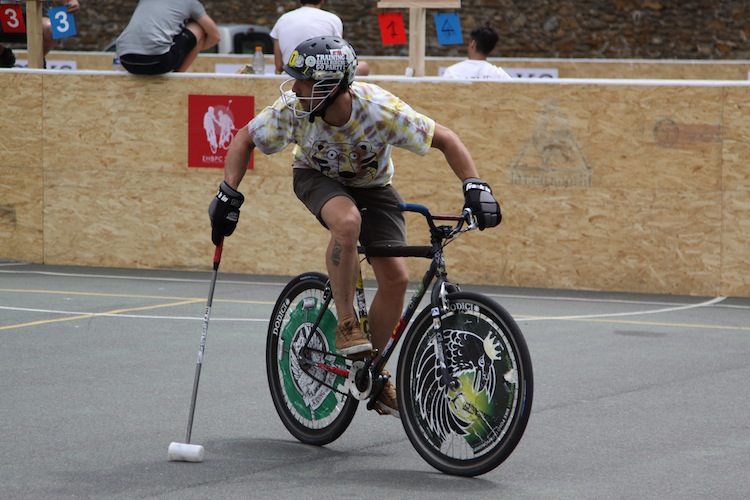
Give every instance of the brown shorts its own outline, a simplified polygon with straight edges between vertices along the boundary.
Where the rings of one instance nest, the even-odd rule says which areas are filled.
[[[347,187],[315,170],[295,168],[293,174],[293,183],[295,194],[318,219],[325,228],[325,224],[320,217],[320,212],[327,201],[336,196],[345,196],[351,199],[362,212],[362,225],[360,233],[360,243],[366,246],[376,243],[406,245],[406,228],[404,216],[399,206],[404,201],[394,187],[390,186],[371,188],[359,188]]]

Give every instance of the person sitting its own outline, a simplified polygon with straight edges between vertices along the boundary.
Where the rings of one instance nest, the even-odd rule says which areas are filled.
[[[52,25],[48,15],[49,6],[43,6],[42,29],[43,58],[56,46],[56,40],[54,40],[52,30]],[[0,23],[0,42],[24,44],[27,43],[27,33],[5,33]],[[0,45],[0,67],[10,68],[14,67],[16,60],[15,56],[11,48]],[[53,0],[53,4],[63,5],[67,5],[67,13],[74,14],[80,10],[80,4],[78,0]],[[25,5],[22,5],[24,23],[26,22]],[[5,1],[0,0],[0,4],[17,3]]]
[[[300,7],[285,13],[277,20],[272,29],[270,35],[274,42],[274,61],[276,74],[283,74],[283,64],[289,60],[293,51],[301,42],[316,36],[330,36],[343,37],[343,24],[339,16],[322,8],[326,0],[298,0]],[[367,76],[369,72],[369,67],[366,62],[360,61],[357,70],[357,76]]]
[[[490,79],[509,80],[513,78],[505,71],[501,68],[490,63],[487,59],[497,45],[499,38],[498,33],[492,28],[488,26],[482,26],[474,28],[470,34],[471,39],[467,49],[468,55],[468,59],[448,67],[443,74],[443,78],[454,79]]]
[[[141,75],[152,75],[187,71],[200,52],[218,44],[221,37],[217,26],[199,0],[139,0],[129,23],[116,41],[116,51],[122,65],[128,72]]]

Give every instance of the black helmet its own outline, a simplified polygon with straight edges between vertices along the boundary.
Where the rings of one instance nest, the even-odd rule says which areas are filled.
[[[296,79],[321,81],[336,80],[345,88],[349,86],[354,79],[357,66],[357,57],[354,49],[351,44],[342,38],[331,36],[311,38],[299,44],[292,53],[288,62],[284,66],[284,71]]]

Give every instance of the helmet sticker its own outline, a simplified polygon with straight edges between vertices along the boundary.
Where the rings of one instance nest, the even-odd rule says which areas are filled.
[[[303,64],[298,51],[294,50],[290,56],[289,60],[288,65],[293,68],[297,67],[298,68],[302,66]]]
[[[290,70],[294,70],[292,74],[301,79],[309,79],[317,81],[337,80],[343,85],[351,84],[354,79],[357,62],[357,58],[353,48],[349,43],[334,37],[319,37],[310,39],[298,45],[294,52],[292,53],[286,66]]]
[[[315,64],[315,69],[319,71],[345,71],[347,64],[345,55],[339,52],[340,53],[327,55],[325,54],[318,54]]]

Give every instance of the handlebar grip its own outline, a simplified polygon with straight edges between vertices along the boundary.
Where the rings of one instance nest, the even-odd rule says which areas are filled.
[[[419,213],[427,217],[431,215],[429,209],[425,206],[420,204],[406,203],[400,203],[400,209],[404,212],[414,212]]]

